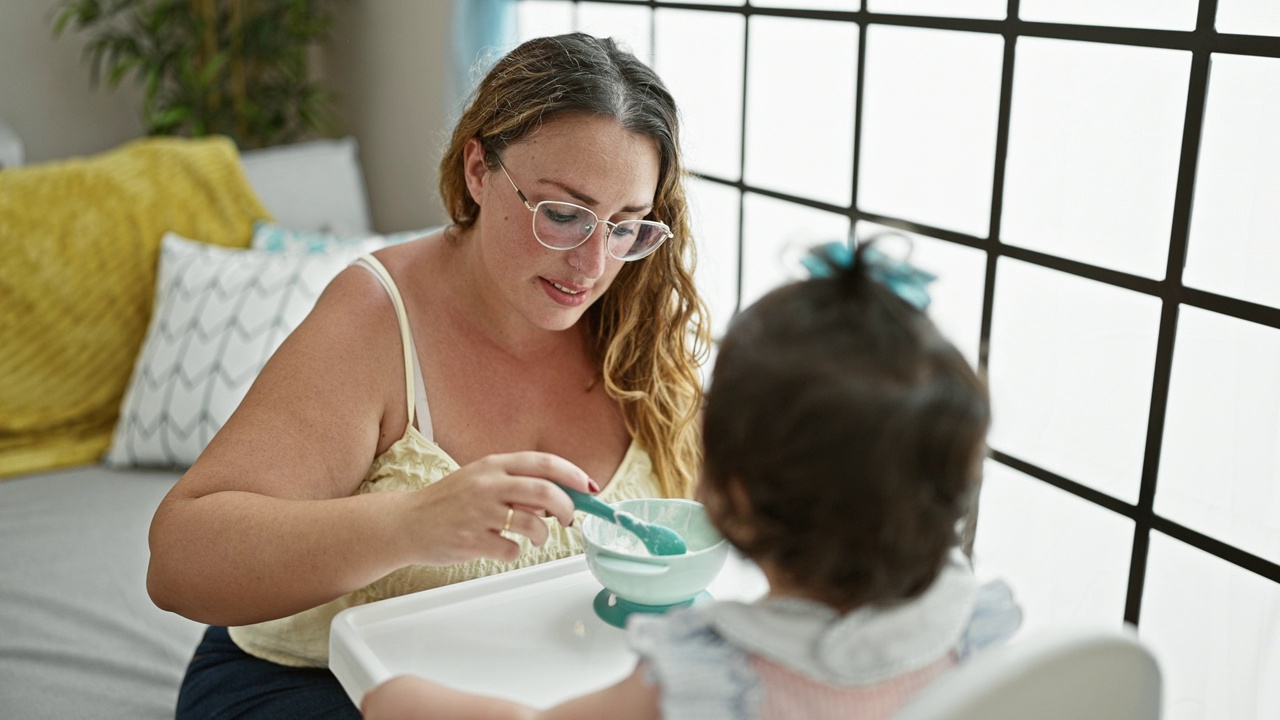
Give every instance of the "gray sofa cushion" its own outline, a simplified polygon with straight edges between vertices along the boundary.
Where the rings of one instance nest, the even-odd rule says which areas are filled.
[[[148,527],[155,508],[179,475],[169,471],[115,470],[91,466],[0,481],[0,717],[29,719],[50,718],[172,718],[181,677],[205,626],[155,608],[145,590]]]

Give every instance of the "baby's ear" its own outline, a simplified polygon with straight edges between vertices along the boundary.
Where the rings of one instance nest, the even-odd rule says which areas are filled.
[[[742,482],[735,478],[731,478],[727,484],[727,499],[732,509],[733,514],[746,522],[750,522],[754,511],[750,498]]]
[[[704,480],[699,485],[699,500],[707,507],[708,515],[719,531],[736,544],[751,543],[755,537],[752,504],[742,482],[736,478],[731,477],[719,483],[712,484]]]

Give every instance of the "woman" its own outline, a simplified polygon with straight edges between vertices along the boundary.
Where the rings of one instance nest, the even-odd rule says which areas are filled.
[[[177,716],[359,717],[326,666],[329,623],[345,607],[570,555],[582,548],[571,531],[573,504],[557,483],[612,500],[650,495],[689,496],[699,457],[695,422],[702,392],[698,372],[708,339],[704,307],[694,288],[675,105],[657,75],[611,41],[577,34],[529,41],[496,63],[458,124],[441,165],[440,190],[454,225],[437,234],[380,251],[336,277],[309,316],[274,355],[235,414],[160,505],[152,522],[148,589],[158,606],[212,625],[188,668]]]

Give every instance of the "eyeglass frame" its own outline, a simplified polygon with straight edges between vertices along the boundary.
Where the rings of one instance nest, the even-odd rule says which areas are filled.
[[[636,257],[628,258],[619,257],[612,252],[609,239],[620,223],[616,223],[602,219],[591,209],[571,202],[552,200],[543,200],[533,206],[525,195],[515,183],[500,158],[496,158],[498,165],[524,205],[533,215],[531,226],[535,239],[543,246],[552,250],[564,251],[576,249],[588,241],[600,223],[606,224],[606,231],[604,239],[606,251],[610,257],[626,262],[644,259],[654,253],[668,240],[674,237],[674,233],[666,223],[650,220],[627,220],[621,221],[653,226],[661,229],[665,234],[664,238],[643,254]],[[569,247],[557,247],[548,244],[538,236],[536,226],[538,209],[545,204],[567,205],[589,213],[596,221],[590,225],[590,229],[577,244]]]

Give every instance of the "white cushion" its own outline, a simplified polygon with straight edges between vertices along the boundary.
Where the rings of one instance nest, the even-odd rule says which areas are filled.
[[[352,244],[321,253],[282,253],[227,248],[195,242],[169,232],[162,240],[155,301],[149,329],[124,398],[112,443],[104,461],[111,466],[189,467],[234,411],[268,359],[310,311],[329,281],[358,256],[377,248],[378,244]]]
[[[320,140],[243,152],[240,157],[247,177],[262,202],[280,225],[296,229],[348,233],[370,233],[370,222],[366,190],[358,155],[358,146],[355,138],[347,137],[339,140]]]
[[[24,148],[21,140],[9,126],[0,119],[0,169],[17,167],[22,165],[24,160]]]

